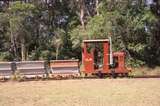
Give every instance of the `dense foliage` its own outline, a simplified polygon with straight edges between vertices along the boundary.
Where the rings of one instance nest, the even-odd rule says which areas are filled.
[[[114,51],[126,51],[128,59],[127,58],[127,63],[134,66],[145,65],[153,66],[160,65],[160,4],[159,0],[9,0],[0,1],[0,60],[6,61],[17,60],[39,60],[43,59],[47,60],[54,59],[66,59],[77,58],[81,59],[81,43],[83,39],[87,39],[106,38],[111,35],[112,36],[113,48]]]

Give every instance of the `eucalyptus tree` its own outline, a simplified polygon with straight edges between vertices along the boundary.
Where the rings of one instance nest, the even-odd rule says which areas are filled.
[[[29,23],[31,17],[33,17],[33,12],[35,8],[34,5],[26,3],[17,2],[13,2],[12,5],[11,3],[8,9],[9,21],[10,27],[11,41],[13,45],[14,49],[14,51],[17,58],[18,54],[18,51],[19,47],[21,51],[20,55],[21,53],[21,58],[22,60],[26,60],[28,52],[28,46],[30,42],[30,39],[32,39],[30,32],[30,30],[26,27],[27,23]]]

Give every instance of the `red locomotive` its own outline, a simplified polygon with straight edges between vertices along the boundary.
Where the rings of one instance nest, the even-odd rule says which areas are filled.
[[[111,76],[115,77],[119,74],[127,76],[129,71],[128,71],[125,66],[125,53],[123,52],[113,52],[112,54],[111,41],[111,37],[110,39],[106,39],[92,40],[85,40],[83,41],[82,56],[83,71],[86,75],[89,74],[96,74],[100,76],[101,77],[106,74],[109,75],[113,75]],[[101,44],[101,49],[100,47]]]

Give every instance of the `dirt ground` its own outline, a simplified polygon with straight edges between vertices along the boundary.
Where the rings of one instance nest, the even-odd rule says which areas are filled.
[[[123,78],[125,79],[92,79],[70,80],[61,80],[43,81],[39,81],[19,82],[10,82],[0,83],[0,106],[160,106],[160,79],[127,79]]]

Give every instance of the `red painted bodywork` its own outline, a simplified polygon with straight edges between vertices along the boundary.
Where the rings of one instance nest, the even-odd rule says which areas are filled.
[[[87,41],[83,41],[82,57],[82,59],[83,69],[84,73],[88,74],[91,73],[89,74],[98,73],[100,71],[102,72],[100,73],[108,74],[112,72],[110,71],[114,69],[112,68],[110,68],[110,63],[109,65],[110,60],[109,56],[110,50],[109,52],[110,48],[109,40],[85,40]],[[97,43],[95,44],[100,43],[103,45],[103,66],[100,68],[96,69],[95,66],[94,57],[95,59],[94,55],[94,51],[95,49],[93,48],[89,51],[86,50],[90,47],[87,45],[92,44],[93,44]],[[115,73],[127,73],[127,69],[125,67],[125,53],[123,52],[117,52],[113,53],[113,58],[116,57],[118,58],[118,64],[115,68],[114,66]]]
[[[119,60],[117,61],[118,63],[117,67],[115,67],[115,73],[128,73],[128,72],[125,66],[125,53],[123,52],[114,52],[113,54],[113,58],[117,58]]]
[[[91,41],[83,42],[83,45],[82,58],[84,70],[84,72],[88,74],[89,73],[98,73],[96,72],[101,71],[103,73],[109,73],[109,41],[107,40],[102,41],[100,40],[95,41],[97,40],[93,41]],[[92,48],[90,52],[87,51],[88,45],[88,44],[92,44],[90,43],[102,43],[103,45],[103,57],[104,55],[103,60],[103,64],[102,68],[98,69],[95,69],[94,66],[94,49]]]
[[[83,59],[82,57],[83,61],[83,62],[85,73],[94,73],[94,59],[93,50],[91,50],[90,54],[87,50],[87,43],[84,43],[84,45],[82,55]]]
[[[104,55],[103,60],[103,73],[109,73],[109,42],[104,42],[103,45],[103,57]]]

